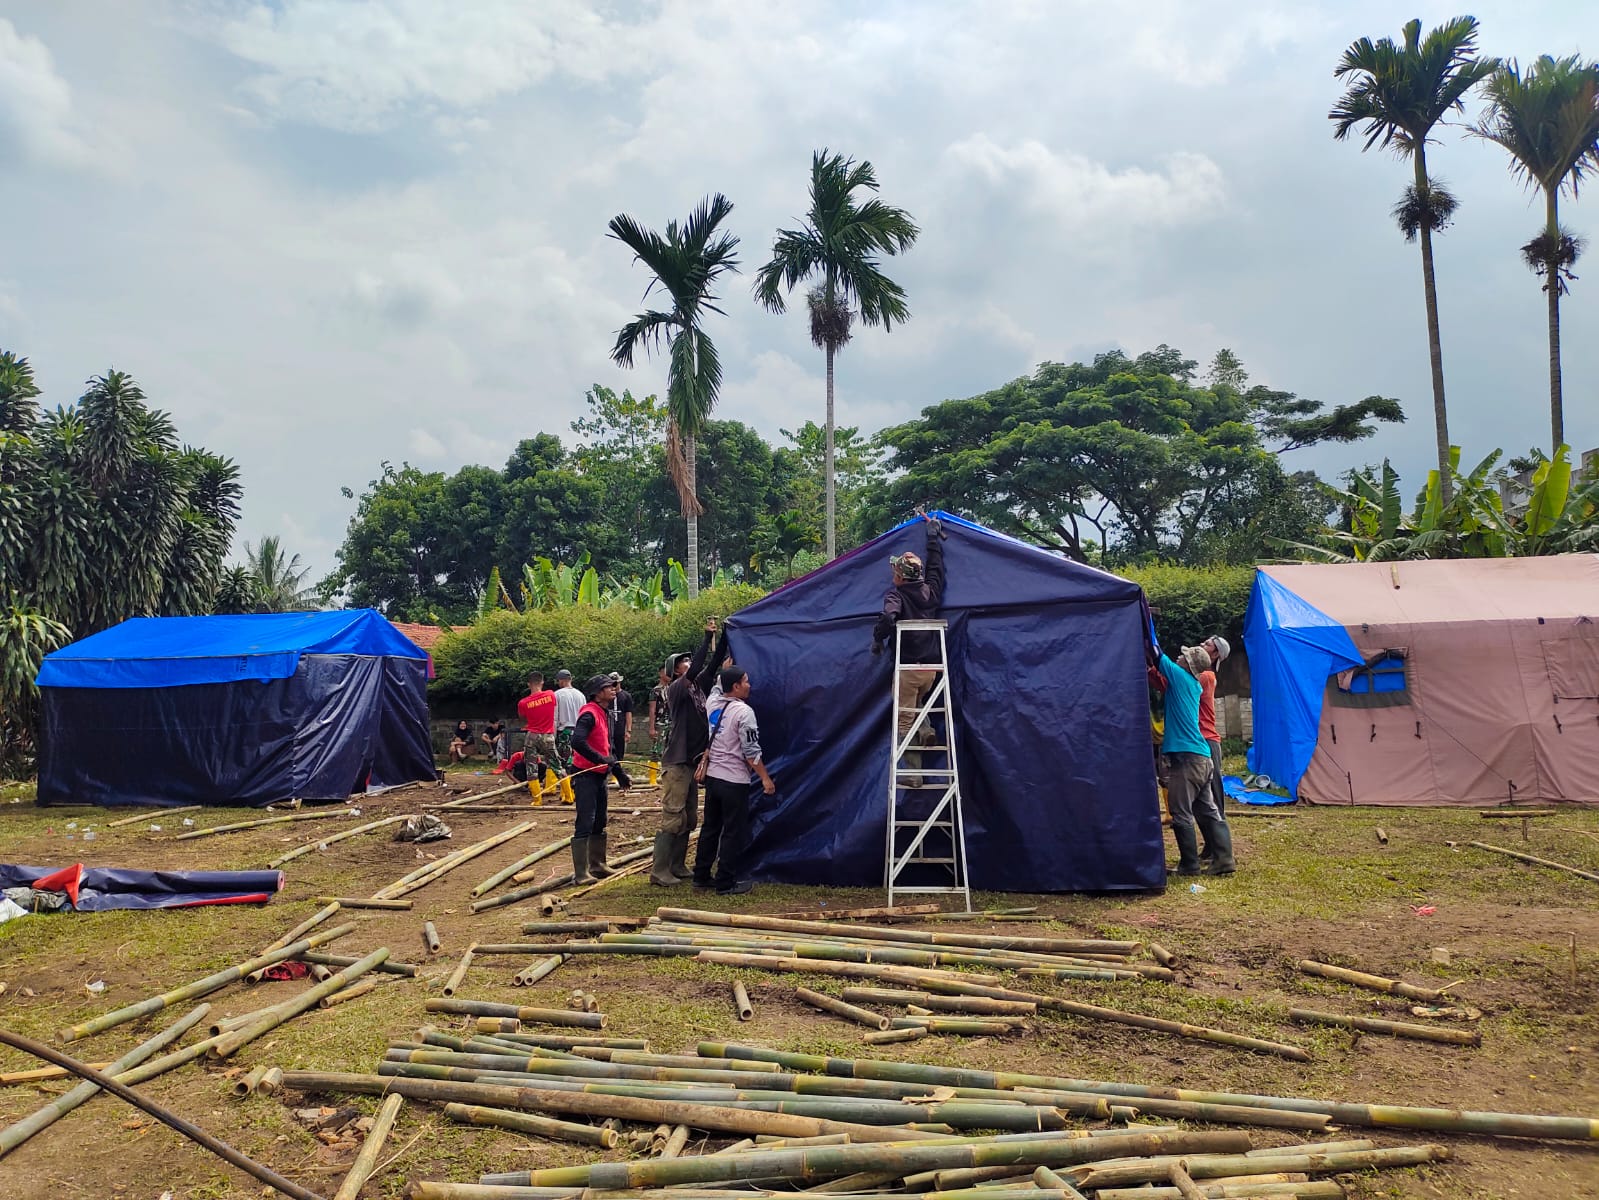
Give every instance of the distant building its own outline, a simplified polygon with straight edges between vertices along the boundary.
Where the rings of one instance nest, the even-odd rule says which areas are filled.
[[[1533,470],[1526,470],[1508,476],[1499,483],[1499,492],[1503,509],[1508,515],[1518,515],[1526,509],[1531,490]],[[1577,476],[1588,477],[1599,467],[1599,447],[1583,451],[1576,466]]]

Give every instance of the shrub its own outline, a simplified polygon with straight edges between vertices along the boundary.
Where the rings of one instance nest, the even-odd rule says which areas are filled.
[[[1116,569],[1118,574],[1142,586],[1155,613],[1155,624],[1162,646],[1174,654],[1178,646],[1196,644],[1204,637],[1219,632],[1229,640],[1236,651],[1241,650],[1243,624],[1255,573],[1253,566],[1219,566],[1199,567],[1159,564]]]
[[[692,650],[697,646],[707,614],[725,618],[765,594],[754,586],[739,584],[705,591],[698,599],[677,602],[664,616],[617,606],[602,609],[584,604],[520,614],[504,610],[490,612],[467,630],[446,634],[432,650],[437,675],[430,691],[435,699],[489,701],[522,695],[529,671],[542,670],[551,686],[556,671],[569,668],[579,686],[591,675],[619,670],[639,705],[655,682],[668,652]]]

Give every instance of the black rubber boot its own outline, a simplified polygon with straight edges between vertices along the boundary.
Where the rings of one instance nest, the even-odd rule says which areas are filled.
[[[577,886],[594,882],[594,877],[589,872],[589,838],[580,839],[574,838],[571,844],[573,867],[573,874],[572,885]]]
[[[1229,875],[1235,872],[1236,868],[1229,827],[1224,819],[1206,818],[1207,838],[1214,851],[1211,862],[1205,869],[1205,874],[1218,875]]]
[[[1179,862],[1174,874],[1181,876],[1199,875],[1201,871],[1196,830],[1193,826],[1181,826],[1174,824],[1171,829],[1179,851]]]
[[[596,878],[605,878],[615,873],[607,863],[607,851],[608,833],[602,832],[588,837],[589,869]]]
[[[677,886],[681,881],[671,866],[674,847],[674,835],[664,832],[658,832],[654,839],[652,866],[650,873],[650,883],[657,886]]]

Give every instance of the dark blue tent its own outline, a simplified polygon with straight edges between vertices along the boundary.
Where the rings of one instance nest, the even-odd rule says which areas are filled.
[[[1149,635],[1148,610],[1138,585],[1043,551],[942,512],[947,535],[945,604],[971,885],[988,890],[1057,892],[1157,889],[1165,884],[1164,854],[1151,742],[1145,651]],[[810,884],[883,885],[893,652],[871,656],[871,629],[889,582],[889,554],[925,548],[925,525],[918,520],[895,529],[744,609],[727,621],[732,656],[751,676],[763,751],[780,790],[770,800],[754,789],[751,870],[757,879]]]
[[[39,804],[154,805],[262,805],[291,798],[343,799],[352,793],[434,778],[428,726],[426,654],[373,609],[334,612],[132,619],[47,655],[37,678],[43,698],[43,738],[38,795]]]

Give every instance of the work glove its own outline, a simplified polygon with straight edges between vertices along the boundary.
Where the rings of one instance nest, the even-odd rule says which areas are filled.
[[[873,656],[878,656],[882,653],[883,649],[882,643],[874,640],[872,644],[871,652]]]
[[[928,517],[929,537],[936,536],[943,539],[945,536],[941,520],[935,517]]]
[[[619,761],[612,765],[612,772],[621,790],[626,792],[631,786],[631,780],[629,775]]]

